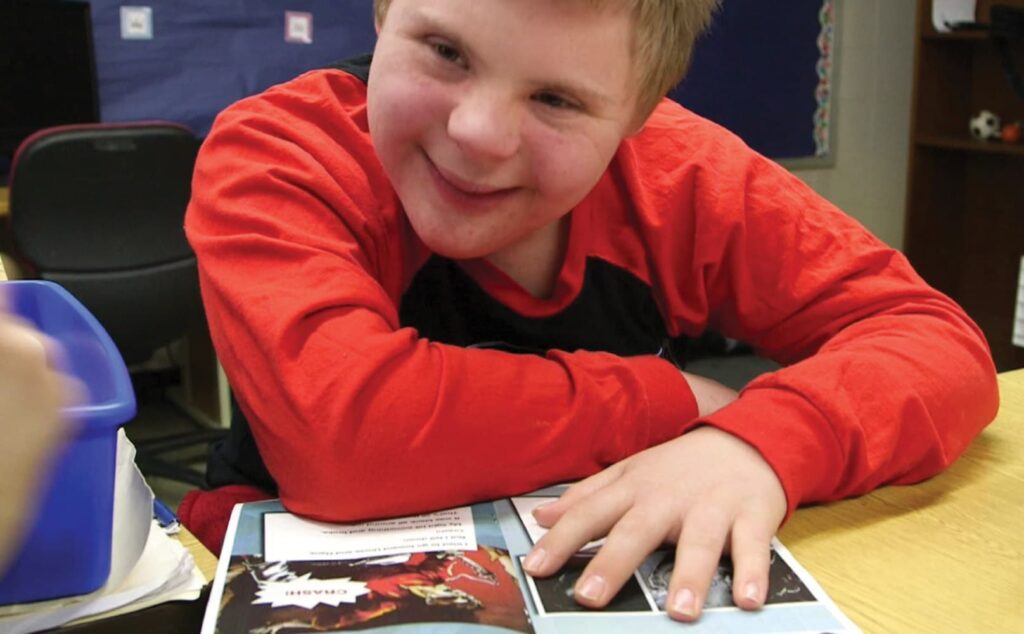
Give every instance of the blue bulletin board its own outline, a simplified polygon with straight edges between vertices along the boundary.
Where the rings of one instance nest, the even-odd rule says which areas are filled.
[[[351,55],[370,51],[375,41],[371,0],[135,0],[91,0],[102,121],[120,121],[158,118],[182,122],[204,137],[217,113],[235,101],[310,70]],[[310,25],[303,31],[302,22]]]
[[[375,40],[371,0],[137,0],[135,5],[113,0],[91,0],[102,121],[120,121],[158,118],[182,122],[204,136],[217,113],[232,102],[314,68],[372,49]],[[711,31],[699,42],[688,78],[671,96],[695,111],[730,128],[760,152],[777,159],[828,158],[831,153],[831,69],[834,57],[835,0],[724,0]]]
[[[670,96],[694,111],[727,127],[761,153],[776,159],[828,159],[834,154],[833,115],[833,70],[836,51],[836,0],[722,0],[721,8],[709,32],[697,45],[692,66],[685,80]]]

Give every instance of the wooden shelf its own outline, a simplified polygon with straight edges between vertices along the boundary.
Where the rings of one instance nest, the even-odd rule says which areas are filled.
[[[917,135],[915,142],[919,146],[968,152],[1012,155],[1024,157],[1024,144],[1009,144],[996,141],[979,141],[972,138],[941,135]]]
[[[959,303],[984,331],[998,369],[1007,370],[1024,367],[1024,348],[1013,346],[1012,333],[1021,258],[1024,254],[1024,195],[1024,145],[972,139],[967,130],[968,119],[983,108],[999,114],[1005,122],[1024,118],[1024,101],[1015,94],[1005,76],[1001,60],[986,31],[935,32],[932,23],[932,0],[918,0],[911,144],[909,154],[904,252],[924,279]],[[992,5],[998,2],[1024,9],[1024,0],[977,0],[977,20],[988,22]],[[1024,41],[1010,43],[1016,58],[1024,59]]]
[[[990,36],[988,31],[959,31],[950,33],[934,32],[927,32],[922,35],[922,39],[928,41],[935,41],[939,42],[943,41],[956,42],[977,42],[990,40]]]

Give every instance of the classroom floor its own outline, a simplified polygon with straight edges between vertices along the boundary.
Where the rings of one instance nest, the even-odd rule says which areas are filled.
[[[197,425],[169,400],[162,398],[158,391],[146,390],[139,396],[138,415],[125,428],[126,433],[133,442],[156,437],[195,430]],[[770,361],[751,355],[729,356],[704,358],[688,364],[687,371],[714,379],[737,390],[759,374],[777,369],[777,365]],[[187,491],[195,487],[191,485],[164,478],[146,476],[155,494],[172,508],[176,509]],[[205,468],[206,450],[205,446],[196,446],[167,455],[173,460],[201,470]]]

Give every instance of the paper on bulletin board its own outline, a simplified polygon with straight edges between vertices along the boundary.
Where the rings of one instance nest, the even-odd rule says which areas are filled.
[[[937,32],[948,32],[952,30],[951,25],[961,22],[976,22],[976,0],[933,0],[932,12],[933,25]]]

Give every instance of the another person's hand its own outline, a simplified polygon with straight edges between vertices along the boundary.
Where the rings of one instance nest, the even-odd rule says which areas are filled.
[[[60,373],[53,367],[52,360],[59,351],[57,344],[21,320],[8,314],[5,309],[3,291],[0,287],[0,436],[4,437],[0,445],[0,519],[0,574],[12,558],[22,532],[32,517],[40,483],[46,467],[68,432],[68,424],[61,418],[60,409],[81,397],[82,389],[78,382]]]
[[[607,540],[576,584],[575,595],[579,602],[590,607],[604,607],[640,565],[644,558],[665,543],[677,543],[674,569],[665,606],[672,618],[689,621],[698,618],[722,553],[730,550],[734,566],[733,597],[738,607],[757,610],[763,603],[767,593],[771,540],[784,518],[787,507],[785,493],[774,471],[755,449],[737,437],[709,426],[700,427],[678,438],[639,453],[569,488],[559,500],[534,510],[538,523],[551,528],[524,561],[527,573],[545,577],[558,571],[568,558],[589,541],[607,535]]]

